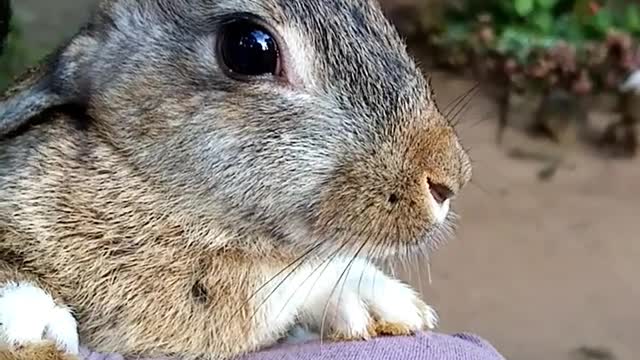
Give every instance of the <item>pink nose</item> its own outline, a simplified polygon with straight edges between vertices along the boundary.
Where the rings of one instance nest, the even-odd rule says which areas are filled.
[[[453,196],[453,191],[448,187],[444,185],[440,184],[434,183],[429,179],[428,184],[430,191],[433,197],[438,204],[444,203],[445,201]]]

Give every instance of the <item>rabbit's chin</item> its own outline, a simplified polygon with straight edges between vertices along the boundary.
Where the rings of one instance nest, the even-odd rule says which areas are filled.
[[[424,257],[428,257],[446,243],[452,236],[454,224],[436,224],[422,236],[412,241],[400,241],[389,239],[388,244],[380,245],[380,249],[369,257],[375,260],[406,261]]]
[[[457,215],[452,212],[448,212],[441,220],[432,224],[417,236],[412,238],[397,238],[389,237],[376,239],[373,237],[367,238],[353,239],[345,246],[346,241],[338,240],[334,238],[321,238],[317,243],[332,244],[328,248],[323,246],[324,252],[333,256],[366,258],[375,261],[406,261],[429,256],[454,236]]]

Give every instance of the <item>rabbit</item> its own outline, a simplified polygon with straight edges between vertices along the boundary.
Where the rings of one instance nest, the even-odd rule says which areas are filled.
[[[20,77],[0,101],[0,336],[6,347],[17,349],[53,342],[64,354],[78,354],[80,344],[95,351],[133,356],[176,356],[186,359],[227,359],[275,345],[295,326],[330,340],[358,340],[385,335],[407,335],[437,327],[438,315],[409,285],[388,275],[375,264],[390,257],[400,260],[433,250],[448,238],[457,218],[451,204],[473,175],[470,159],[454,128],[438,109],[432,84],[406,52],[404,43],[375,0],[102,0],[86,25],[37,66]]]

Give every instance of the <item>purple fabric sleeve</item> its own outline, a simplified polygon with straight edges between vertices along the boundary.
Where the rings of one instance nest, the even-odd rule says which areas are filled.
[[[326,342],[322,344],[315,342],[293,345],[281,345],[256,353],[244,356],[236,360],[505,360],[492,345],[478,336],[470,334],[460,334],[448,335],[433,333],[422,333],[412,337],[383,337],[361,342]],[[85,360],[125,360],[122,356],[93,353],[84,350],[82,354]]]

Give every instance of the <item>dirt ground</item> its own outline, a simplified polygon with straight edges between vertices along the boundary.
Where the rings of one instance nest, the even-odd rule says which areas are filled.
[[[569,359],[575,349],[586,347],[609,350],[618,359],[635,359],[640,353],[640,313],[637,309],[640,299],[638,276],[640,269],[639,219],[640,195],[636,188],[640,177],[640,159],[612,161],[579,152],[571,157],[577,168],[560,171],[550,182],[540,182],[535,175],[541,164],[511,159],[494,143],[495,117],[491,104],[479,94],[471,103],[459,127],[461,135],[475,162],[474,182],[461,194],[456,207],[461,216],[458,236],[433,255],[431,267],[431,286],[424,279],[427,273],[426,265],[419,266],[407,278],[421,289],[427,299],[440,310],[443,331],[473,331],[490,340],[508,359],[530,360]],[[433,78],[437,93],[444,104],[471,87],[472,83],[440,75]],[[527,143],[517,132],[507,134],[507,144]],[[526,116],[516,108],[512,116]]]
[[[462,118],[459,131],[475,162],[474,181],[459,197],[456,207],[461,216],[458,236],[432,256],[431,273],[432,281],[429,285],[426,263],[412,268],[405,277],[423,291],[427,300],[440,311],[442,332],[470,331],[487,338],[510,360],[543,360],[570,359],[574,350],[584,346],[607,349],[619,360],[632,360],[640,356],[640,283],[640,245],[637,241],[640,233],[640,191],[636,188],[640,182],[640,159],[629,161],[611,161],[584,154],[574,155],[576,170],[562,170],[551,182],[540,182],[535,175],[541,164],[511,159],[493,143],[495,123],[491,105],[483,95],[476,95]],[[44,47],[70,33],[74,24],[84,17],[87,9],[86,1],[67,1],[22,0],[15,2],[30,24],[29,41]],[[442,106],[471,87],[471,83],[437,73],[433,83]],[[523,143],[523,139],[514,133],[507,135],[508,143]],[[514,116],[526,116],[518,109],[514,109]]]

